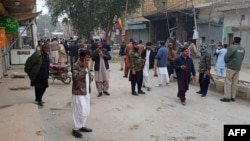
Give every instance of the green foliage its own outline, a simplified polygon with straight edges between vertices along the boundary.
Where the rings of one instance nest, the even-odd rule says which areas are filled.
[[[126,4],[126,0],[48,0],[47,5],[51,14],[52,19],[53,23],[57,22],[59,17],[67,17],[70,21],[78,35],[84,35],[88,37],[93,29],[100,27],[106,31],[108,31],[108,32],[112,29],[113,25],[113,20],[115,16],[120,17],[125,14]],[[141,0],[128,0],[128,7],[127,12],[130,13],[135,11],[135,9],[139,7],[141,3]]]

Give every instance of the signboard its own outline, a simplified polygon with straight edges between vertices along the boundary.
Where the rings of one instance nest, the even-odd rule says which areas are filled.
[[[1,27],[5,28],[6,34],[15,34],[18,30],[19,25],[17,20],[14,18],[10,16],[5,16],[1,18],[0,19],[0,27]]]
[[[20,28],[19,26],[19,34],[23,37],[27,36],[27,32],[25,28],[26,27],[21,26]]]
[[[128,26],[128,30],[132,30],[145,29],[146,28],[146,24],[129,24]]]
[[[0,48],[2,48],[5,44],[6,43],[5,30],[4,29],[0,29]]]

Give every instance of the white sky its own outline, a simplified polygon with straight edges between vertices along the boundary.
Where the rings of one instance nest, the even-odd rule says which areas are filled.
[[[45,4],[45,1],[47,0],[36,0],[37,12],[43,11],[42,12],[43,16],[44,14],[48,14],[48,9]]]

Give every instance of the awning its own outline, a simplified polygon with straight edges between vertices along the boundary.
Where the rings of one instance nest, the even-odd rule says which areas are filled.
[[[149,22],[149,20],[143,17],[138,17],[134,18],[128,19],[127,23],[129,24],[140,23],[145,22]]]
[[[12,16],[18,20],[18,22],[32,21],[34,19],[40,14],[43,12],[41,10],[40,12],[32,13],[19,13],[9,15]]]
[[[0,3],[0,15],[5,15],[7,12],[5,8],[1,2]]]
[[[33,10],[36,2],[36,0],[0,0],[0,1],[8,12],[10,13],[8,14],[21,13],[25,13],[30,12],[30,14]]]

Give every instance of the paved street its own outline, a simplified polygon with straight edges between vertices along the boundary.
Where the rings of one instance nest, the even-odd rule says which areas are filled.
[[[39,108],[34,103],[34,92],[33,88],[25,90],[13,91],[8,90],[9,87],[18,86],[29,86],[29,82],[27,78],[23,79],[13,79],[7,78],[4,83],[0,85],[1,92],[0,93],[0,132],[1,140],[8,141],[12,141],[17,139],[20,141],[35,141],[39,140],[50,141],[72,141],[76,140],[89,141],[223,141],[223,124],[250,124],[250,113],[249,109],[250,105],[249,101],[241,99],[236,99],[236,102],[224,103],[218,100],[223,96],[217,92],[209,91],[207,97],[203,98],[194,92],[198,91],[198,86],[190,85],[190,89],[187,94],[187,106],[182,106],[176,96],[177,90],[177,86],[176,81],[172,81],[171,86],[157,87],[152,86],[152,91],[137,97],[131,95],[130,84],[128,80],[122,77],[124,72],[119,71],[120,67],[118,63],[110,63],[111,67],[110,90],[111,96],[103,96],[98,99],[96,88],[94,83],[92,84],[91,105],[91,114],[88,119],[87,126],[93,129],[93,133],[84,133],[84,139],[76,139],[71,135],[71,131],[73,123],[70,106],[71,96],[71,85],[66,85],[59,81],[57,81],[48,88],[44,97],[45,104],[43,108]],[[13,66],[10,73],[14,71],[23,72],[23,66]],[[153,76],[153,72],[151,72],[151,81],[153,86],[157,82],[157,78]]]

